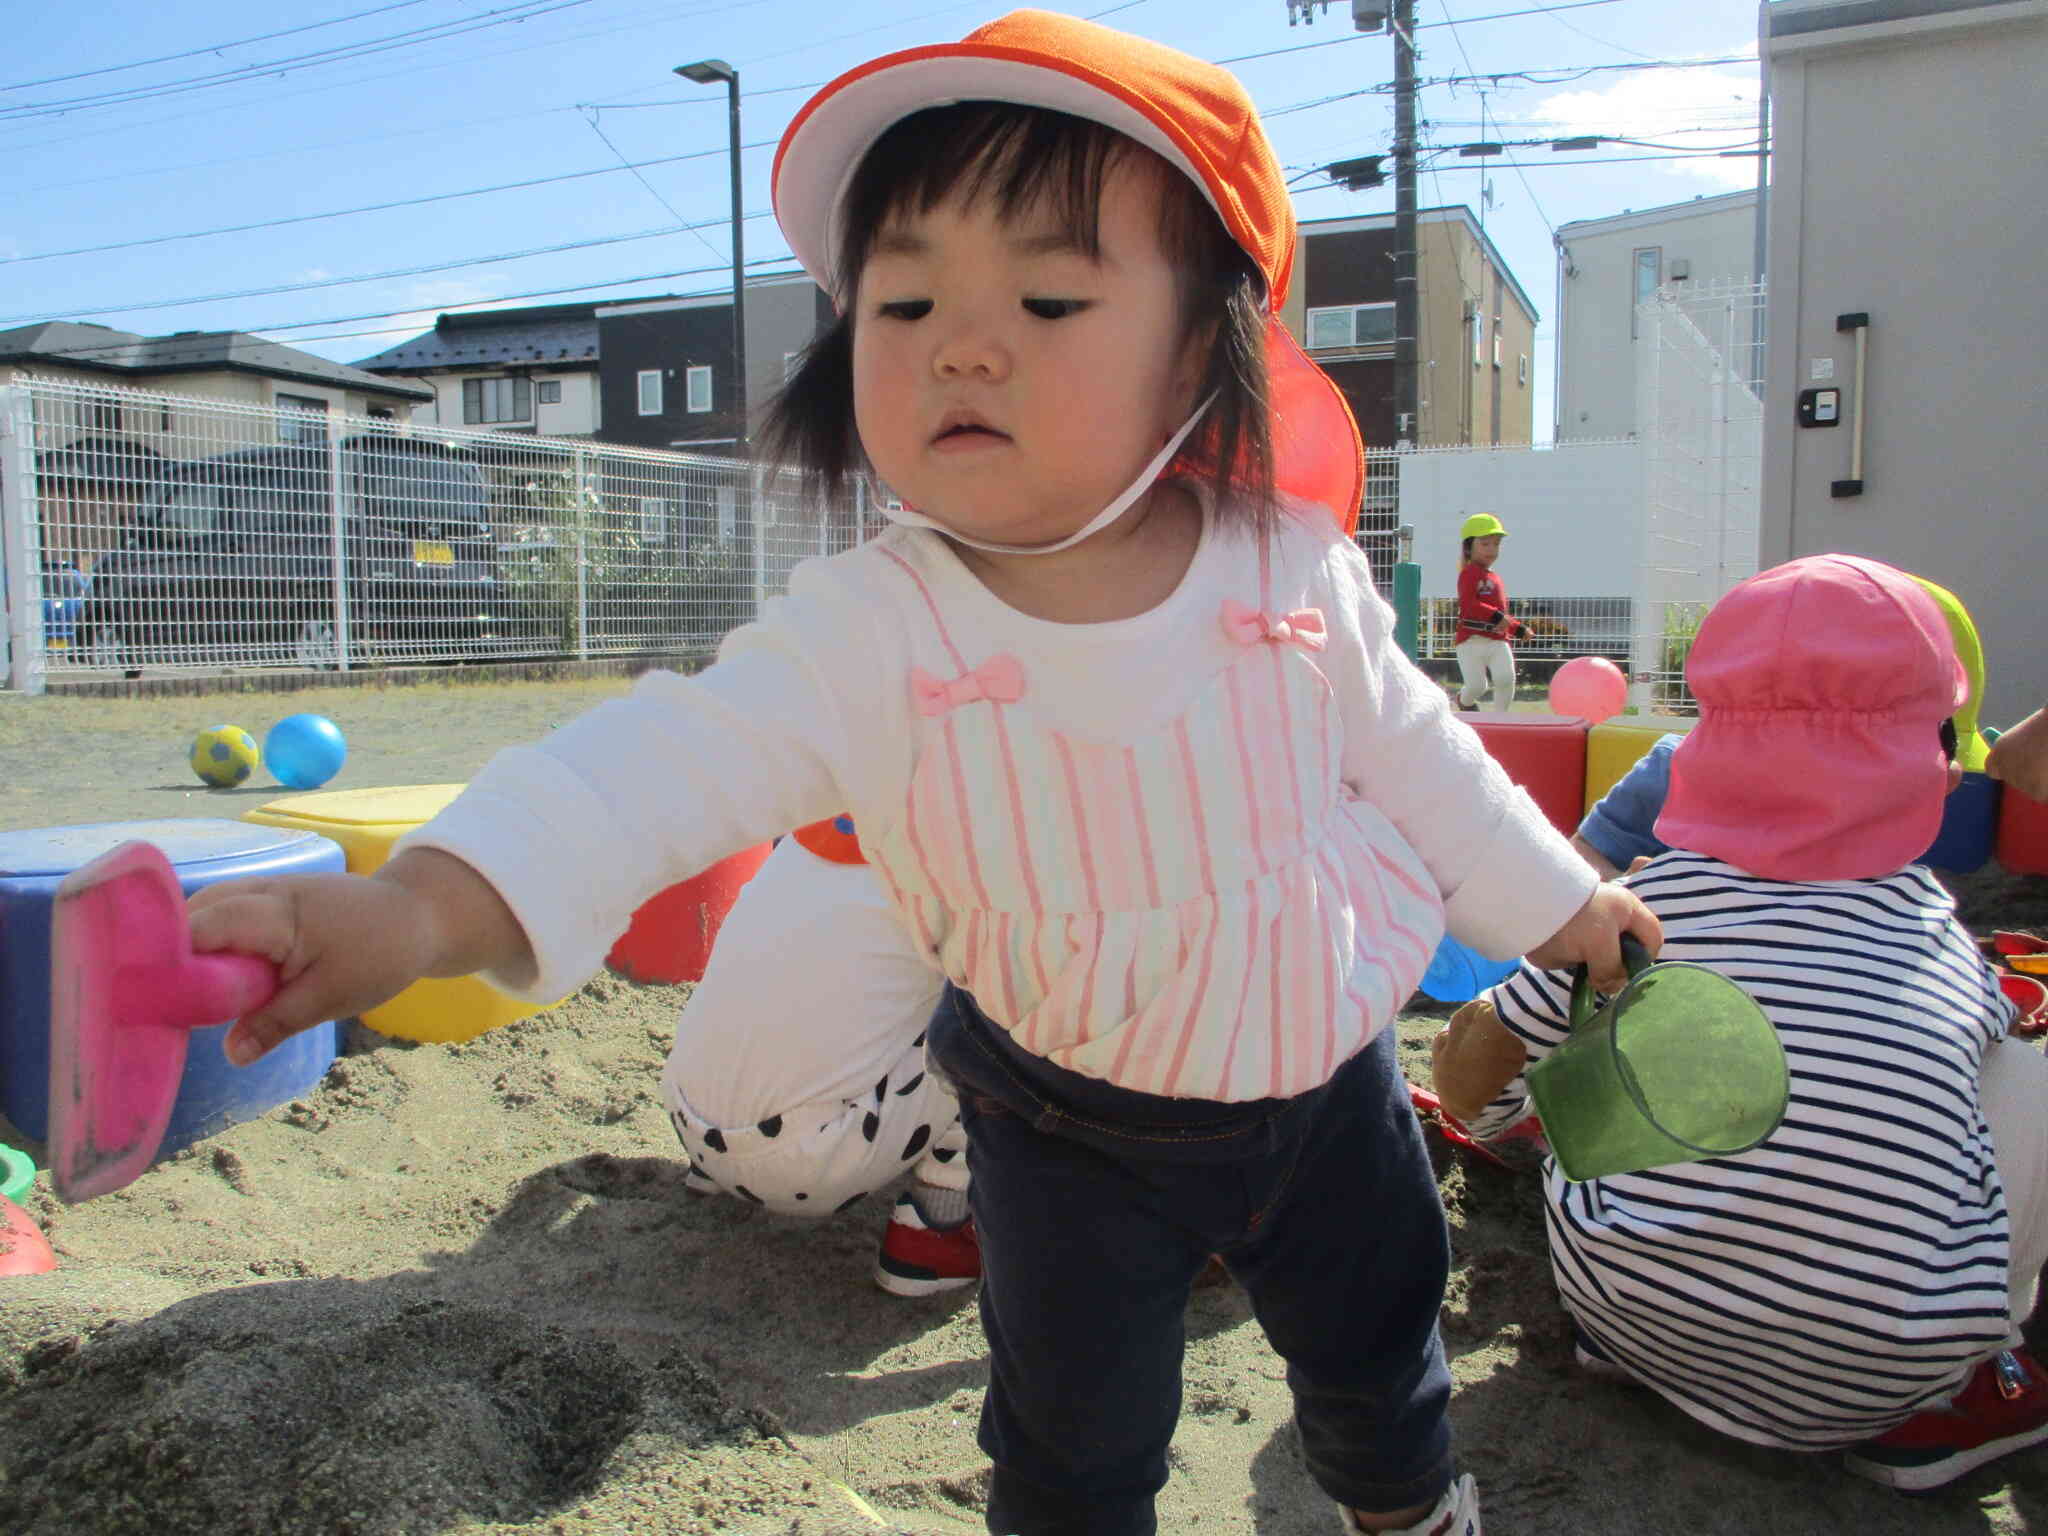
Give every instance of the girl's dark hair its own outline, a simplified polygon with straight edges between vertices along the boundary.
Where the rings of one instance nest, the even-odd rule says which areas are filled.
[[[851,479],[867,470],[855,424],[852,390],[854,297],[875,241],[892,218],[929,212],[956,192],[967,200],[991,199],[999,217],[1009,220],[1041,200],[1081,251],[1099,258],[1099,210],[1106,175],[1124,157],[1153,157],[1133,140],[1108,127],[1072,115],[1009,103],[972,101],[920,111],[892,125],[863,157],[846,194],[834,298],[839,316],[811,345],[769,408],[759,440],[763,457],[800,468],[807,492],[837,504],[849,496]],[[1194,398],[1216,397],[1177,463],[1212,485],[1220,512],[1266,527],[1274,515],[1275,497],[1265,349],[1264,280],[1253,260],[1234,240],[1191,180],[1155,159],[1162,172],[1161,247],[1177,276],[1181,341],[1208,339],[1208,359]]]

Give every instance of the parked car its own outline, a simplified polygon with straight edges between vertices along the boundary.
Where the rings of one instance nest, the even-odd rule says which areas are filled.
[[[430,658],[460,655],[496,632],[502,595],[482,473],[464,453],[426,440],[368,435],[343,440],[338,457],[345,516],[335,516],[336,458],[325,445],[283,445],[242,450],[172,465],[141,502],[123,546],[100,559],[78,618],[78,642],[96,663],[133,669],[152,661],[210,661],[333,666],[340,655],[338,594],[345,597],[351,655]]]

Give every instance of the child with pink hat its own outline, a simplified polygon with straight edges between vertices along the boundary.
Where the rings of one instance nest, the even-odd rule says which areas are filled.
[[[1746,989],[1776,1026],[1792,1077],[1786,1120],[1762,1145],[1737,1156],[1573,1183],[1551,1167],[1545,1180],[1554,1273],[1587,1369],[1649,1386],[1705,1424],[1752,1443],[1797,1450],[1844,1450],[1850,1471],[1905,1490],[1937,1487],[1993,1459],[2048,1439],[2048,1376],[2019,1344],[2048,1248],[2047,1059],[2007,1035],[2015,1015],[1939,883],[1913,861],[1931,842],[1958,772],[1948,718],[1968,692],[1946,619],[1920,582],[1875,560],[1825,554],[1792,561],[1738,584],[1706,617],[1686,665],[1701,720],[1671,755],[1671,788],[1655,833],[1670,849],[1624,880],[1663,921],[1665,958],[1710,966]],[[1571,976],[1527,967],[1457,1015],[1436,1046],[1438,1094],[1480,1139],[1508,1128],[1528,1109],[1523,1072],[1566,1038]]]

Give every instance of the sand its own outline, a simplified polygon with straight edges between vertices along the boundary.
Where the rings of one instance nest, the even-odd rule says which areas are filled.
[[[405,1045],[359,1031],[318,1091],[177,1155],[119,1194],[67,1209],[40,1182],[26,1201],[61,1259],[52,1275],[0,1279],[0,1530],[25,1536],[470,1533],[979,1532],[985,1473],[973,1430],[987,1368],[971,1292],[912,1303],[883,1296],[867,1278],[887,1196],[817,1224],[683,1193],[677,1145],[657,1102],[658,1072],[684,991],[605,976],[559,1008],[459,1047]],[[1848,1476],[1835,1458],[1769,1453],[1712,1436],[1651,1394],[1579,1376],[1547,1271],[1533,1161],[1517,1146],[1505,1171],[1430,1136],[1456,1249],[1443,1323],[1458,1383],[1452,1415],[1491,1530],[1498,1533],[2000,1533],[2048,1530],[2048,1455],[2015,1456],[1928,1497],[1907,1500]],[[337,787],[465,779],[497,745],[542,733],[626,685],[599,680],[183,698],[0,700],[0,828],[237,812],[279,790],[204,791],[185,774],[183,747],[197,727],[232,720],[256,732],[302,708],[340,721],[353,751]],[[1199,1291],[1189,1307],[1185,1402],[1160,1509],[1162,1531],[1301,1536],[1335,1529],[1302,1467],[1281,1373],[1239,1292]],[[1985,926],[2048,923],[2048,883],[1993,873],[1969,883],[1969,916]],[[1437,1018],[1419,1010],[1401,1026],[1410,1071],[1420,1075]]]

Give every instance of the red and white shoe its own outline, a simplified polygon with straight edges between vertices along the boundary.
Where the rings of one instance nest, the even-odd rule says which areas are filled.
[[[928,1223],[909,1190],[899,1195],[883,1235],[874,1272],[875,1283],[886,1292],[903,1297],[923,1297],[978,1282],[982,1269],[978,1240],[971,1217],[952,1227],[938,1228]]]
[[[1855,1446],[1844,1455],[1849,1471],[1900,1490],[1919,1491],[1941,1487],[1975,1468],[2019,1450],[2048,1441],[2048,1375],[2026,1350],[2007,1350],[1981,1362],[1949,1407],[1922,1411],[1879,1438]]]

